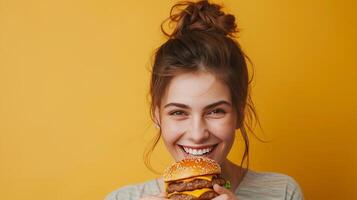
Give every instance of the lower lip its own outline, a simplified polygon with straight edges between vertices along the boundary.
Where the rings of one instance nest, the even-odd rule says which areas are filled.
[[[210,157],[212,155],[216,148],[218,144],[214,145],[212,150],[208,153],[201,155],[195,155],[187,153],[186,152],[183,148],[183,146],[179,145],[178,145],[179,147],[183,152],[185,156],[185,157],[190,156],[199,156]]]

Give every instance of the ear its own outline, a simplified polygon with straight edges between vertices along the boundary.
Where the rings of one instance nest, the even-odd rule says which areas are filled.
[[[160,118],[160,110],[158,106],[155,107],[154,116],[155,114],[154,118],[155,122],[154,122],[156,126],[158,126],[159,129],[161,123]]]

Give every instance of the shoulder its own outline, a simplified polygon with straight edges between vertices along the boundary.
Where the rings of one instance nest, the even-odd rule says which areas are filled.
[[[249,170],[237,191],[237,195],[245,196],[250,198],[254,197],[258,199],[265,197],[264,199],[272,199],[293,200],[302,200],[304,199],[302,190],[296,180],[292,177],[285,174],[273,172],[258,172]]]
[[[144,196],[157,194],[160,193],[160,187],[158,182],[157,179],[154,179],[149,181],[136,184],[128,185],[119,188],[113,191],[106,196],[105,200],[135,200],[139,199]]]

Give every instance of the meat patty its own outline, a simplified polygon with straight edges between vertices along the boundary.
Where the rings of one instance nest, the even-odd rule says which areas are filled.
[[[170,197],[170,199],[175,200],[210,200],[219,195],[215,192],[213,191],[209,191],[204,193],[198,198],[197,198],[191,195],[183,194],[175,194]]]
[[[194,179],[193,181],[189,182],[182,182],[184,181],[177,182],[173,182],[168,184],[167,191],[168,193],[177,192],[187,191],[204,188],[212,188],[214,184],[224,185],[226,181],[222,178],[218,176],[214,177],[213,176],[212,182],[207,180],[201,179]]]
[[[209,191],[204,193],[199,197],[199,200],[210,200],[219,195],[215,192],[213,191]]]
[[[171,196],[170,195],[169,199],[176,200],[197,200],[197,198],[191,195],[183,194],[175,194]]]

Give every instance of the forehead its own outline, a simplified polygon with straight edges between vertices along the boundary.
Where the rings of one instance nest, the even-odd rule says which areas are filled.
[[[231,103],[231,97],[230,92],[228,86],[218,79],[215,76],[208,72],[198,72],[196,73],[185,73],[174,77],[167,88],[163,100],[163,104],[174,102],[177,103],[181,103],[192,106],[202,106],[210,104],[220,100],[224,100]]]

